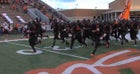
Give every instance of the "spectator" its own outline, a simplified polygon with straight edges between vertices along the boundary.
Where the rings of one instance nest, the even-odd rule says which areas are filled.
[[[23,6],[23,9],[24,13],[27,13],[28,7],[26,4]]]
[[[11,7],[11,9],[16,10],[17,8],[15,4],[13,3]]]

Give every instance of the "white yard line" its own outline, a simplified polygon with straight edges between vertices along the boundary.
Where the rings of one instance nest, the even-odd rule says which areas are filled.
[[[10,40],[4,39],[6,40],[1,40],[0,43],[4,42],[8,42],[11,41],[9,42],[14,41],[22,41],[27,40],[25,41],[29,40],[25,38],[21,39],[14,39]]]
[[[50,52],[59,54],[71,57],[82,59],[86,59],[84,60],[90,59],[88,58],[79,56],[70,54],[65,53],[56,51],[49,50],[41,48],[35,47],[38,49]],[[7,43],[17,45],[19,46],[30,47],[29,45],[20,44],[11,42],[9,41],[4,41]],[[17,40],[16,39],[16,41],[17,41]]]
[[[25,41],[23,40],[27,41],[29,39],[27,38],[24,38],[20,39],[15,39],[7,40],[9,39],[1,40],[0,43],[10,41],[10,42],[13,41],[11,42],[21,41]],[[52,39],[53,37],[54,36],[50,36],[48,37]],[[47,39],[47,37],[43,37],[43,39]]]
[[[10,41],[10,42],[13,41],[13,42],[20,41],[27,41],[29,39],[27,38],[24,38],[20,39],[12,39],[8,40],[10,39],[1,40],[0,43]],[[52,36],[48,38],[54,38]],[[43,39],[47,39],[45,36]]]

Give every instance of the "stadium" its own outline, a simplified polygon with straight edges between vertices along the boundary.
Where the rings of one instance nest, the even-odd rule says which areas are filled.
[[[71,9],[58,11],[50,6],[44,2],[40,0],[0,0],[0,60],[0,74],[140,74],[140,43],[140,30],[139,32],[140,24],[140,9],[139,0],[115,0],[109,3],[109,9]]]

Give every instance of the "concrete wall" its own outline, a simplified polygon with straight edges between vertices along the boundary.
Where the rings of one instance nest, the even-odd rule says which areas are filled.
[[[81,20],[85,18],[86,19],[93,19],[94,16],[99,16],[103,14],[103,13],[107,11],[107,10],[102,9],[104,10],[98,9],[73,9],[69,10],[64,10],[60,12],[62,13],[68,17],[72,20]]]
[[[77,20],[82,20],[86,18],[87,19],[93,20],[93,17],[82,17],[78,16],[80,17],[70,17],[68,18],[72,21]]]

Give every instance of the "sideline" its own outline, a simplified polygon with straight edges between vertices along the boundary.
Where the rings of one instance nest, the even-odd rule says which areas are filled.
[[[24,39],[15,39],[7,40],[9,39],[1,40],[0,43],[7,42],[12,42],[21,41],[25,41],[23,40],[27,41],[29,39],[26,38],[22,38]]]
[[[11,42],[22,41],[28,41],[28,38],[23,38],[19,39],[10,39],[0,40],[0,44],[1,43],[9,41]],[[53,36],[49,36],[49,38],[47,37],[43,37],[43,39],[46,39],[53,38]]]
[[[79,56],[70,54],[65,53],[56,51],[48,50],[41,48],[35,47],[38,49],[46,51],[53,53],[55,53],[67,56],[76,58],[81,59],[88,60],[89,58]],[[6,43],[16,45],[21,46],[28,47],[31,48],[29,47],[31,46],[22,44],[14,43],[9,41],[5,41]]]

